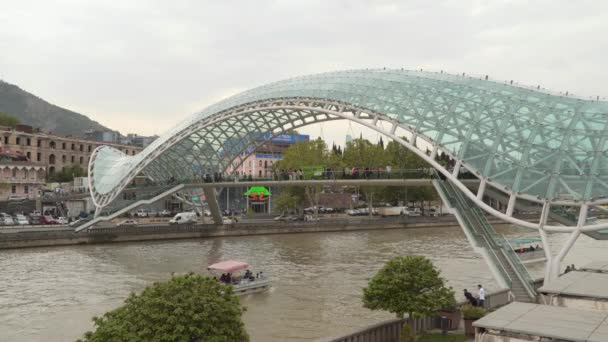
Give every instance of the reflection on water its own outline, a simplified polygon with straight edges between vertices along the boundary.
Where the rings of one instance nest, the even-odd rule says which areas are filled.
[[[321,233],[223,238],[142,243],[81,246],[4,251],[0,252],[0,341],[73,341],[91,326],[91,318],[119,305],[130,291],[140,290],[150,282],[167,279],[171,273],[203,272],[207,264],[223,259],[236,259],[250,262],[253,272],[262,270],[273,278],[274,286],[269,292],[242,297],[242,302],[248,309],[244,318],[253,341],[302,341],[343,333],[393,316],[386,313],[370,311],[361,307],[361,289],[386,260],[397,255],[423,255],[431,258],[451,285],[460,292],[463,287],[471,288],[482,282],[490,292],[497,286],[483,260],[473,252],[459,228],[422,228],[418,229],[365,232]],[[583,237],[566,262],[581,265],[601,250],[601,243]],[[510,237],[529,235],[529,231],[503,227],[500,232]],[[551,237],[556,241],[564,241],[565,235]],[[533,271],[542,273],[542,264]]]

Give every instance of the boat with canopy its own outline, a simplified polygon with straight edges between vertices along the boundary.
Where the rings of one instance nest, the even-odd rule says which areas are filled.
[[[222,276],[218,279],[223,283],[228,284],[233,286],[235,294],[240,295],[265,291],[271,287],[271,281],[262,271],[255,274],[250,272],[248,263],[232,260],[228,260],[212,264],[207,267],[209,271],[217,275],[221,274]]]

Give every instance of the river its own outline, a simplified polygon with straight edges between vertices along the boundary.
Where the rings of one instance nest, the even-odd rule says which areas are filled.
[[[420,228],[396,230],[293,234],[169,241],[8,250],[0,251],[0,341],[73,341],[92,328],[91,318],[119,306],[131,291],[138,291],[150,283],[168,279],[172,273],[202,272],[209,263],[225,259],[235,259],[249,262],[254,272],[261,270],[270,275],[274,283],[271,291],[242,297],[242,302],[247,308],[244,319],[252,341],[306,341],[347,332],[393,316],[387,313],[363,309],[361,303],[361,293],[369,278],[391,257],[402,255],[423,255],[429,257],[441,270],[449,285],[455,287],[459,296],[463,288],[473,289],[479,283],[483,283],[489,293],[498,287],[483,259],[473,251],[460,228]],[[580,265],[603,255],[604,243],[582,236],[566,262]],[[505,226],[497,229],[508,237],[530,235],[531,231]],[[553,242],[563,241],[568,237],[562,234],[550,237]],[[543,272],[540,266],[531,270],[538,275]]]

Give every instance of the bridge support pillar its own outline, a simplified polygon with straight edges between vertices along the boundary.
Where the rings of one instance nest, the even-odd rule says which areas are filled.
[[[204,188],[203,191],[204,194],[211,213],[212,218],[215,224],[222,225],[223,221],[215,188]]]
[[[554,280],[559,276],[561,267],[561,263],[572,247],[580,235],[581,233],[580,229],[585,223],[587,219],[588,204],[582,204],[580,209],[579,214],[576,230],[572,232],[570,236],[566,242],[562,247],[557,256],[551,260],[551,271],[550,280]]]

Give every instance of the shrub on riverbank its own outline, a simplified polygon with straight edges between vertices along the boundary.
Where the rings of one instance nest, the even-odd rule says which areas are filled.
[[[157,282],[144,289],[141,294],[132,293],[126,300],[124,305],[99,317],[94,317],[95,331],[86,333],[81,341],[88,342],[129,341],[133,342],[156,341],[217,341],[250,341],[240,316],[245,311],[230,286],[225,286],[207,277],[191,273],[183,276],[173,276],[168,282]]]
[[[454,301],[454,292],[450,287],[446,287],[444,280],[440,275],[440,271],[434,266],[430,260],[422,256],[405,256],[391,259],[369,282],[368,287],[363,289],[363,302],[365,307],[374,310],[385,310],[395,314],[402,319],[407,313],[410,318],[417,318],[433,316],[441,309],[452,305]]]

